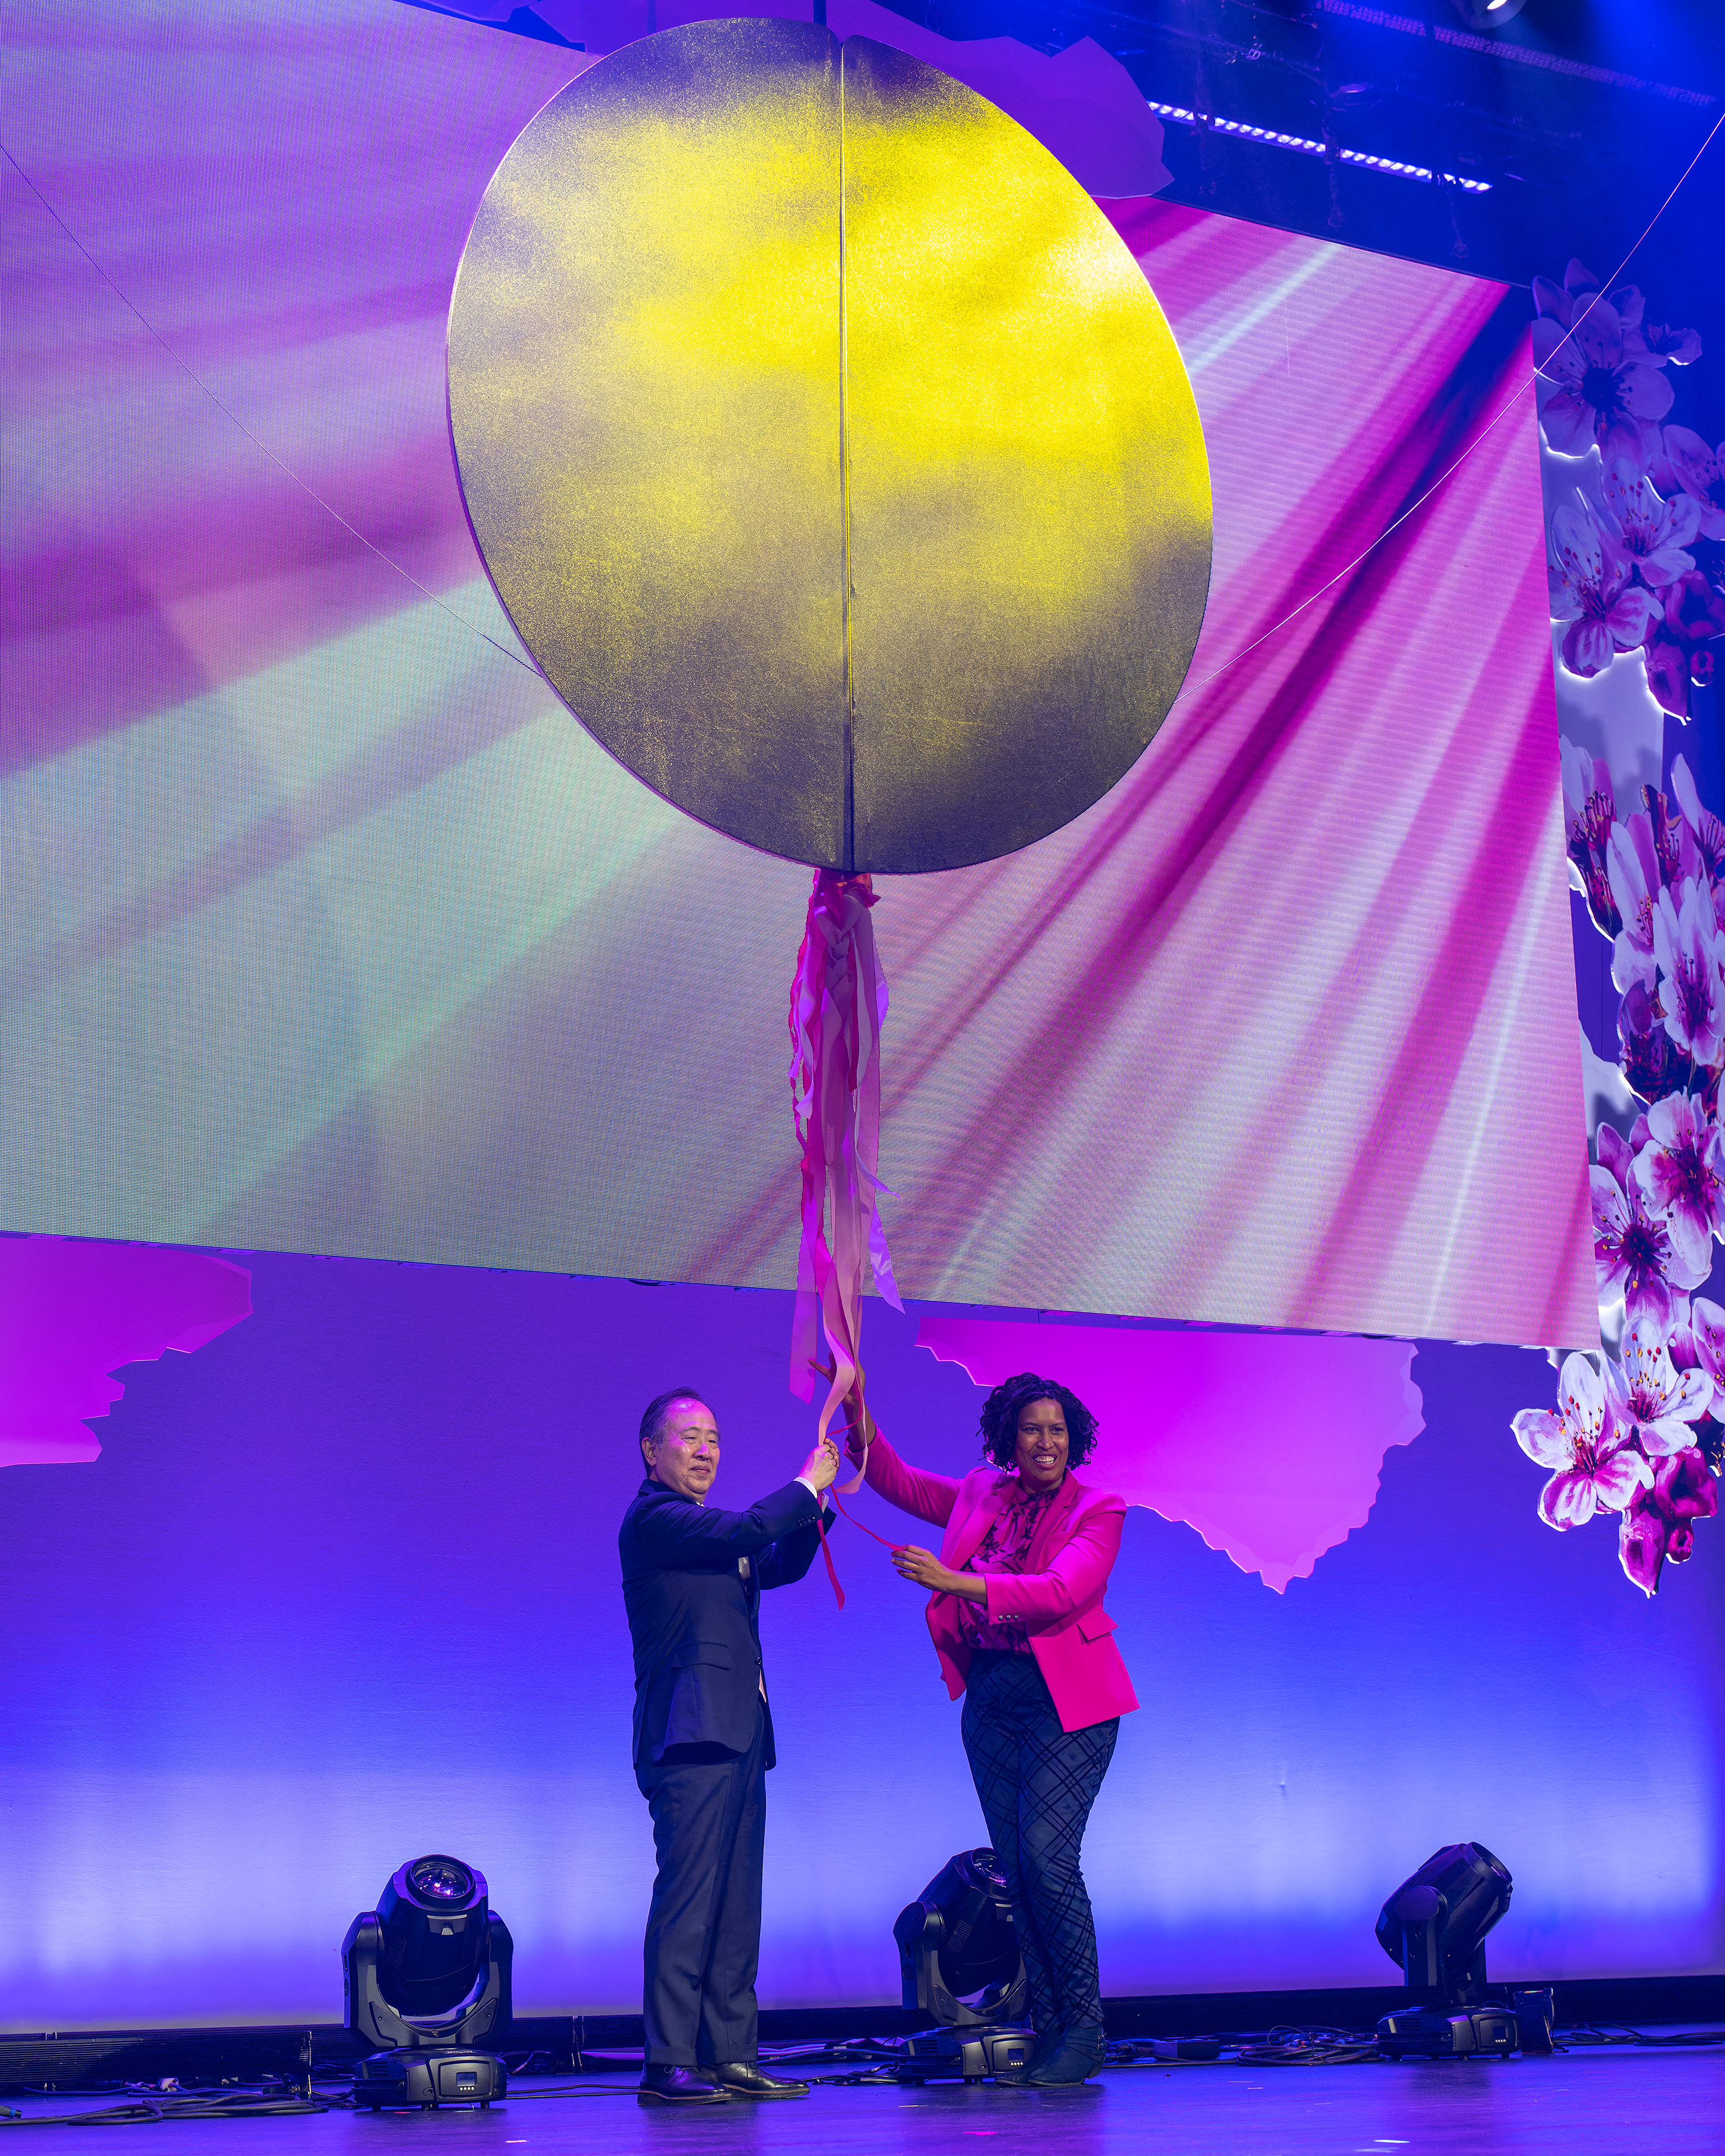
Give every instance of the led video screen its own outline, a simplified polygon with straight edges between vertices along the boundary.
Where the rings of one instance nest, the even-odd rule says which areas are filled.
[[[8,552],[3,1225],[13,1229],[771,1287],[793,1279],[796,1156],[785,1085],[784,1013],[808,875],[683,819],[607,757],[534,671],[490,593],[464,517],[448,444],[443,337],[454,265],[490,172],[583,55],[383,0],[106,13],[44,5],[13,20],[6,542]],[[1168,314],[1198,398],[1215,491],[1215,562],[1207,620],[1184,694],[1140,762],[1076,823],[992,866],[883,880],[875,927],[894,997],[884,1065],[886,1216],[901,1286],[922,1297],[1237,1323],[1571,1344],[1597,1332],[1525,294],[1148,199],[1106,205]]]

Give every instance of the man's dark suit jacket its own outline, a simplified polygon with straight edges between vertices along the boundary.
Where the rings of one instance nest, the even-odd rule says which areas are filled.
[[[803,1483],[793,1481],[741,1512],[700,1505],[649,1477],[625,1514],[619,1537],[624,1596],[634,1649],[636,1683],[633,1756],[637,1767],[657,1761],[670,1745],[715,1743],[743,1753],[752,1741],[762,1678],[757,1614],[761,1591],[803,1578],[819,1548],[818,1501]],[[765,1732],[767,1767],[776,1763],[770,1711]]]

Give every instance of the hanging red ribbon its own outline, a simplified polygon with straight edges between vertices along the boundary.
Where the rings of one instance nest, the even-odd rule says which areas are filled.
[[[817,1523],[820,1549],[829,1578],[834,1592],[837,1607],[841,1612],[845,1605],[846,1598],[828,1545],[824,1512],[818,1512]]]
[[[896,1308],[901,1307],[879,1209],[880,1040],[890,1002],[878,959],[870,912],[875,901],[870,877],[821,870],[815,875],[788,1011],[793,1055],[788,1073],[801,1158],[801,1232],[790,1364],[790,1389],[806,1401],[813,1397],[818,1310],[833,1362],[830,1387],[819,1423],[822,1439],[858,1374],[864,1267],[869,1262],[878,1292]],[[860,1486],[862,1468],[845,1489]]]
[[[817,1522],[822,1554],[838,1607],[841,1611],[845,1605],[846,1598],[828,1545],[824,1516],[818,1514]],[[883,1536],[850,1513],[835,1489],[829,1489],[828,1493],[838,1514],[855,1527],[891,1551],[905,1546]],[[867,1459],[865,1446],[864,1462]]]

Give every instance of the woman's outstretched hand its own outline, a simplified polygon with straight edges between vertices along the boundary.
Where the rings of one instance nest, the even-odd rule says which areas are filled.
[[[841,1435],[852,1461],[860,1464],[867,1445],[872,1442],[878,1433],[864,1401],[865,1373],[859,1364],[855,1381],[842,1403],[845,1421]],[[824,1363],[812,1359],[810,1367],[830,1384],[835,1373],[835,1363],[831,1358]]]
[[[892,1561],[901,1577],[933,1592],[953,1594],[969,1599],[985,1601],[986,1586],[981,1578],[974,1573],[957,1572],[947,1567],[931,1552],[915,1545],[894,1546],[891,1551]]]

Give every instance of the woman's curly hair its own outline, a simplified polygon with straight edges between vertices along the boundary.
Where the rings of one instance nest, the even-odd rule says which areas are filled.
[[[981,1411],[980,1425],[983,1455],[1002,1470],[1011,1470],[1015,1461],[1019,1415],[1025,1406],[1046,1398],[1058,1402],[1063,1409],[1069,1433],[1068,1466],[1082,1466],[1093,1451],[1098,1428],[1097,1420],[1068,1388],[1032,1373],[1024,1373],[1003,1381],[990,1392]]]

